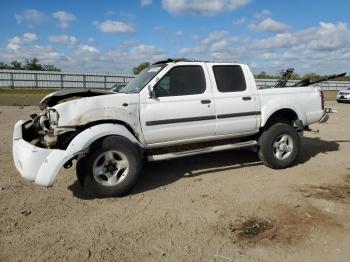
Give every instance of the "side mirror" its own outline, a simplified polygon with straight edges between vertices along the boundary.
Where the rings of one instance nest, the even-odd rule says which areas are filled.
[[[156,94],[156,93],[153,87],[150,86],[152,85],[148,85],[149,96],[151,99],[155,99],[157,97]]]

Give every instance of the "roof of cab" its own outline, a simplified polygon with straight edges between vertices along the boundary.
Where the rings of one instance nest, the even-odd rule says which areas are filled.
[[[154,63],[151,65],[163,64],[168,63],[185,62],[195,62],[212,63],[220,63],[233,64],[242,65],[238,63],[229,62],[217,61],[199,60],[194,59],[180,58],[169,58],[165,60],[161,60]]]

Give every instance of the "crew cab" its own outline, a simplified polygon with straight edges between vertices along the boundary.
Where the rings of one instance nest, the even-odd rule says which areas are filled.
[[[84,190],[97,197],[119,196],[129,191],[135,184],[142,171],[143,160],[155,161],[244,147],[255,147],[262,162],[270,168],[279,169],[291,166],[299,153],[303,130],[313,123],[327,121],[328,117],[324,109],[323,93],[317,86],[258,89],[252,73],[247,65],[241,64],[169,59],[155,63],[141,73],[117,93],[103,90],[65,90],[50,94],[41,101],[39,106],[43,112],[32,115],[30,120],[17,122],[14,129],[13,140],[13,155],[16,168],[23,177],[43,186],[52,186],[62,166],[68,168],[72,166],[72,161],[77,159],[76,170],[77,178]]]

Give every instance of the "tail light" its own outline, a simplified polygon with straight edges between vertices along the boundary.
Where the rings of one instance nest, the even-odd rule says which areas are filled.
[[[320,90],[321,104],[322,109],[323,111],[325,107],[324,106],[324,94],[322,90]]]

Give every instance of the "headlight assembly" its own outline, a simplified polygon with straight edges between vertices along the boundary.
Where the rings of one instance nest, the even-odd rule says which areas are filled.
[[[48,109],[48,110],[47,114],[51,125],[53,126],[57,126],[58,124],[59,116],[58,112],[54,109]]]

